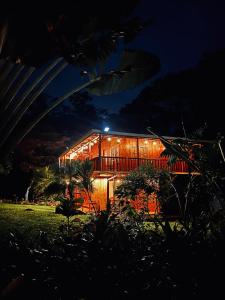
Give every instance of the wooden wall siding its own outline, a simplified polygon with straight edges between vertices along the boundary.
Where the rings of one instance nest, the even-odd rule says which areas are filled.
[[[111,201],[114,200],[114,192],[116,187],[115,186],[115,180],[110,180],[109,183],[109,198]]]
[[[116,177],[114,179],[110,180],[109,181],[109,198],[112,204],[114,204],[115,201],[119,201],[118,200],[114,193],[117,187],[121,184],[122,180],[120,178]]]
[[[111,156],[116,157],[114,156],[125,157],[137,157],[137,149],[136,138],[132,138],[118,137],[110,136],[112,137],[109,137],[111,140],[109,141],[107,136],[106,138],[105,136],[102,142],[102,151],[101,155],[104,156]]]
[[[139,139],[139,157],[142,158],[159,158],[161,153],[164,149],[164,147],[160,140],[154,139],[155,140],[149,139],[141,139],[143,138]]]
[[[93,204],[91,204],[87,196],[84,192],[76,192],[75,194],[75,198],[77,198],[82,197],[84,200],[81,210],[85,212],[87,212],[94,211],[93,206],[95,207],[96,211],[103,210],[107,209],[106,208],[107,190],[107,179],[96,179],[94,182],[94,186],[95,190],[93,194],[92,195],[92,202]]]
[[[106,157],[122,157],[137,158],[139,153],[139,158],[149,159],[150,158],[159,158],[162,151],[163,151],[164,147],[160,140],[154,139],[150,139],[138,138],[139,152],[137,146],[137,139],[135,136],[134,138],[117,136],[110,136],[102,135],[101,152],[101,156]],[[88,147],[80,152],[77,152],[77,156],[73,157],[72,159],[78,160],[83,160],[87,158],[93,159],[99,156],[99,148],[98,141],[92,145],[89,143]],[[66,158],[69,159],[69,155],[66,155]]]
[[[96,144],[95,142],[93,146],[90,146],[89,153],[89,158],[92,159],[96,157],[98,157],[99,154],[98,149],[98,141]]]
[[[94,192],[92,196],[92,199],[95,204],[96,202],[96,206],[99,207],[100,210],[104,210],[106,209],[107,187],[107,179],[105,178],[96,178],[93,183],[94,183]]]
[[[90,144],[86,149],[84,149],[80,152],[75,152],[78,154],[71,159],[75,160],[85,160],[87,158],[92,159],[98,156],[98,144],[96,143],[91,146]],[[67,159],[69,159],[69,155],[67,155]]]
[[[111,156],[136,158],[138,157],[137,150],[137,138],[133,138],[119,137],[111,136],[109,137],[104,137],[102,141],[102,151],[101,155],[110,157]],[[138,139],[139,147],[139,157],[142,158],[159,158],[162,151],[163,151],[164,147],[160,140],[152,139],[146,139],[140,138]],[[107,139],[110,138],[111,140]],[[120,142],[117,141],[119,140]]]

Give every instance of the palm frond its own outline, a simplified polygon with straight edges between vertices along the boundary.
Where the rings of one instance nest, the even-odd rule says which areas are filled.
[[[108,95],[119,92],[129,89],[134,88],[138,85],[154,76],[160,69],[160,64],[158,58],[154,55],[143,51],[127,50],[122,53],[120,64],[117,69],[110,72],[102,77],[102,79],[97,82],[87,89],[92,94],[100,96],[103,95]]]

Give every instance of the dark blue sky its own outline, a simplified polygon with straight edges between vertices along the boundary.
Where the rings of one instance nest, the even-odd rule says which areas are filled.
[[[200,0],[161,0],[153,1],[143,0],[134,15],[139,15],[145,18],[153,18],[153,24],[138,36],[133,43],[129,46],[133,48],[142,49],[149,51],[157,55],[160,59],[162,67],[160,73],[156,76],[162,76],[169,72],[176,72],[196,65],[204,53],[211,52],[225,47],[225,1],[215,0],[208,1]],[[133,100],[149,82],[133,90],[109,96],[99,97],[93,97],[93,103],[98,107],[105,108],[112,112],[116,111],[125,104]],[[79,77],[71,66],[48,88],[47,93],[54,96],[60,95],[68,90],[78,83]]]

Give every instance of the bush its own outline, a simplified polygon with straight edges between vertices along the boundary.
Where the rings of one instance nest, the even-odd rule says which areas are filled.
[[[74,207],[74,208],[71,209],[71,216],[82,214],[85,214],[83,211],[79,210]],[[58,204],[55,209],[55,213],[58,214],[62,214],[62,209],[60,204]]]
[[[172,299],[177,300],[184,299],[216,299],[223,290],[224,280],[221,275],[224,265],[225,240],[223,235],[214,236],[206,235],[202,229],[186,231],[182,228],[173,227],[168,230],[168,234],[147,230],[133,217],[111,215],[107,212],[102,212],[82,229],[74,231],[72,236],[63,235],[52,241],[42,231],[33,244],[26,245],[22,238],[11,234],[8,243],[1,244],[1,253],[4,258],[0,263],[0,290],[9,291],[9,296],[16,295],[17,299],[69,299],[73,294],[73,299],[148,299],[154,298],[161,299]],[[100,289],[95,287],[100,285]]]

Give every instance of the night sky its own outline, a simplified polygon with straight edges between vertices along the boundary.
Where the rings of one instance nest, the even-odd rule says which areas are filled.
[[[134,14],[140,16],[145,19],[151,18],[153,23],[138,36],[132,44],[127,47],[147,50],[155,54],[160,58],[161,64],[161,72],[156,75],[153,79],[164,75],[168,73],[177,72],[195,66],[205,53],[212,52],[218,49],[225,48],[225,2],[218,0],[211,1],[197,0],[170,0],[172,1],[164,0],[153,1],[143,0]],[[133,90],[109,96],[93,97],[93,103],[100,108],[105,108],[112,112],[116,112],[125,104],[133,100],[149,82]],[[72,67],[68,67],[64,73],[56,80],[51,84],[46,92],[50,95],[55,97],[62,94],[77,84],[79,77],[79,73]]]

